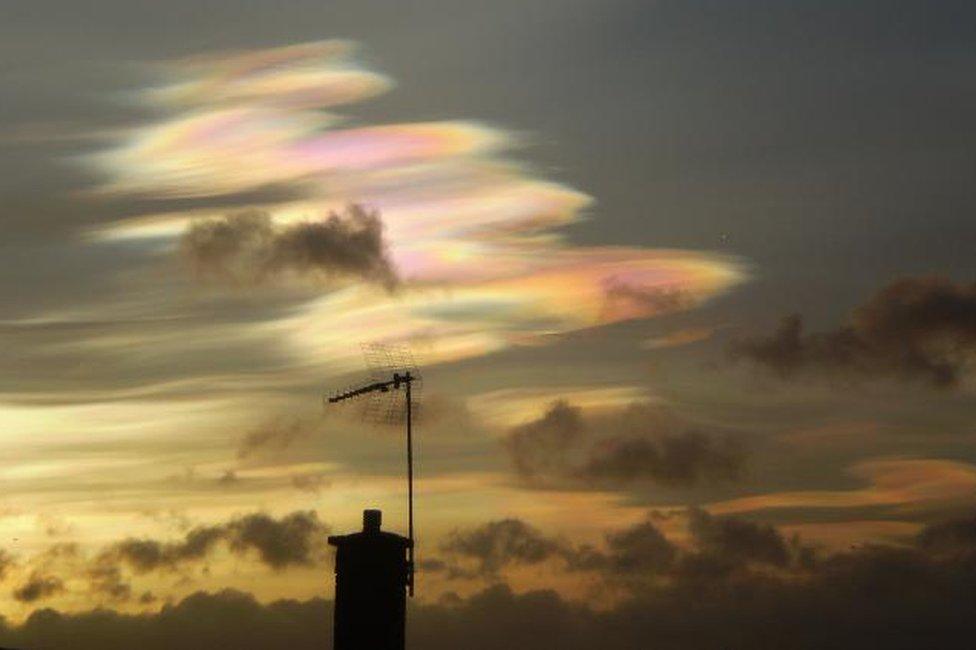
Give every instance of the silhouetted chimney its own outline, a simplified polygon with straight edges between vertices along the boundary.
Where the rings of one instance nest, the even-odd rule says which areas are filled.
[[[381,531],[382,512],[378,510],[364,510],[362,532],[346,535],[330,536],[327,541],[336,548],[335,571],[336,575],[334,617],[334,650],[404,650],[405,602],[408,571],[406,551],[410,544],[410,539],[391,533]]]

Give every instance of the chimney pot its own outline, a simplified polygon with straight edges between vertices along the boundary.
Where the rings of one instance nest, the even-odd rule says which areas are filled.
[[[382,512],[377,509],[368,509],[363,511],[363,532],[380,532],[382,520]]]

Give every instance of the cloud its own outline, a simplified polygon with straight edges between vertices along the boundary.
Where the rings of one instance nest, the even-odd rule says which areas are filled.
[[[295,418],[276,418],[248,432],[241,441],[237,454],[239,458],[244,459],[262,450],[282,451],[288,448],[296,441],[308,436],[310,432],[308,422]]]
[[[560,554],[564,551],[564,545],[553,539],[547,537],[521,520],[510,518],[489,522],[469,531],[453,531],[441,546],[441,551],[453,555],[476,560],[477,565],[476,574],[488,577],[497,575],[501,568],[514,564],[530,565],[540,563]]]
[[[237,591],[226,590],[211,594],[198,592],[173,605],[165,605],[158,613],[131,615],[104,608],[88,612],[69,614],[47,609],[36,611],[18,628],[1,627],[2,643],[25,648],[43,647],[81,650],[139,648],[146,650],[162,650],[175,647],[197,650],[219,647],[231,647],[246,650],[261,648],[286,647],[297,649],[330,647],[332,603],[318,599],[303,602],[280,601],[266,605],[259,604],[252,595]]]
[[[962,462],[940,459],[916,459],[876,458],[858,462],[847,468],[847,473],[867,483],[865,487],[847,490],[814,490],[779,492],[740,497],[710,504],[708,510],[716,514],[732,514],[774,509],[801,508],[826,509],[932,507],[957,507],[962,504],[972,504],[976,488],[976,466]]]
[[[297,511],[278,518],[261,513],[247,514],[216,525],[194,527],[177,541],[162,541],[144,538],[128,538],[105,546],[92,557],[87,556],[73,543],[54,544],[31,561],[32,571],[28,580],[14,590],[14,597],[26,603],[53,596],[65,591],[65,584],[61,576],[75,576],[88,582],[88,596],[98,601],[125,602],[133,600],[133,588],[128,579],[130,574],[143,575],[156,571],[182,571],[187,567],[203,561],[221,544],[231,553],[242,556],[252,552],[260,563],[276,571],[290,567],[311,565],[325,558],[325,528],[313,511]]]
[[[383,237],[383,225],[378,213],[357,205],[350,205],[342,215],[332,212],[319,221],[306,221],[277,227],[268,213],[253,211],[217,219],[193,222],[182,235],[180,246],[183,256],[192,270],[200,276],[240,285],[259,285],[285,276],[312,277],[330,281],[354,279],[379,284],[390,290],[394,289],[398,280]]]
[[[240,482],[240,479],[237,474],[235,470],[227,469],[217,480],[217,484],[224,486],[229,486],[234,485]]]
[[[16,600],[24,603],[28,603],[47,598],[60,593],[64,590],[64,584],[62,580],[56,576],[43,574],[36,571],[32,572],[28,580],[15,589],[12,594]]]
[[[679,286],[647,286],[631,284],[615,276],[603,280],[604,300],[602,320],[613,322],[632,317],[636,314],[644,316],[663,314],[686,310],[694,306],[696,302],[693,296]]]
[[[689,525],[690,531],[698,545],[705,552],[740,561],[756,561],[778,566],[785,566],[790,558],[789,548],[782,536],[775,528],[738,518],[726,517],[715,517],[701,509],[695,508],[690,510]]]
[[[5,580],[10,570],[17,566],[17,560],[9,553],[6,550],[0,549],[0,582]]]
[[[202,559],[218,541],[223,539],[225,532],[222,527],[203,527],[194,529],[187,533],[184,540],[177,542],[161,542],[157,540],[131,538],[116,543],[104,551],[99,558],[99,562],[109,562],[113,560],[126,563],[137,573],[144,573],[163,568],[172,569],[185,562]]]
[[[611,571],[618,574],[628,574],[632,572],[661,572],[670,566],[676,554],[675,548],[650,521],[645,521],[622,531],[607,534],[608,556],[610,560],[608,566]]]
[[[299,474],[291,476],[291,483],[296,489],[317,494],[320,490],[327,487],[331,484],[330,480],[319,474],[308,473],[306,474]]]
[[[579,440],[584,437],[585,433],[581,410],[565,401],[560,400],[552,403],[543,416],[537,420],[513,428],[505,439],[505,445],[516,469],[520,475],[527,477],[564,471],[565,462],[563,456],[566,450],[577,445]]]
[[[631,482],[639,480],[648,480],[667,486],[688,486],[711,480],[732,480],[738,476],[741,460],[738,450],[730,444],[720,443],[702,434],[693,431],[678,434],[664,435],[657,440],[635,437],[608,438],[600,441],[585,464],[579,470],[581,476],[587,479]]]
[[[448,579],[481,577],[496,581],[500,578],[503,570],[515,566],[538,565],[548,561],[558,562],[567,572],[597,572],[609,581],[616,582],[642,576],[662,574],[670,568],[677,554],[677,548],[665,538],[650,520],[606,534],[604,548],[597,548],[587,544],[575,545],[565,539],[548,535],[519,519],[509,518],[489,522],[468,530],[452,532],[439,549],[449,560],[435,559],[424,567],[432,572],[446,572]],[[470,559],[476,563],[473,570],[467,570],[463,564]]]
[[[620,565],[621,573],[664,576],[664,580],[633,580],[624,599],[591,606],[567,600],[549,589],[517,593],[501,582],[466,597],[454,596],[435,603],[413,602],[408,613],[412,645],[429,650],[469,647],[485,650],[538,647],[542,638],[546,646],[575,650],[597,647],[624,650],[649,645],[665,650],[772,647],[857,649],[882,645],[887,648],[967,647],[976,608],[971,597],[976,572],[974,540],[967,536],[957,541],[966,553],[934,554],[922,543],[899,546],[867,546],[818,558],[811,563],[753,563],[758,557],[744,558],[738,544],[711,546],[707,553],[696,549],[675,549],[677,560],[671,563],[650,520],[620,532],[618,547],[623,557],[639,548],[653,549],[641,555],[655,560]],[[298,650],[331,647],[332,602],[316,598],[306,601],[281,600],[265,604],[240,591],[226,590],[215,593],[197,592],[154,613],[126,614],[108,609],[66,614],[50,609],[37,610],[18,627],[0,620],[0,643],[17,647],[70,647],[77,650],[104,650],[232,647],[244,650],[284,646]],[[972,517],[933,524],[923,532],[952,530],[972,524]],[[744,562],[730,564],[715,556],[726,552]],[[692,573],[691,559],[702,572],[709,566],[725,568],[709,573]],[[725,525],[710,518],[703,526]]]
[[[503,441],[518,474],[525,480],[535,483],[561,481],[594,486],[624,484],[643,481],[674,487],[687,487],[703,482],[732,480],[738,476],[743,460],[740,447],[728,438],[719,438],[688,429],[660,409],[647,404],[634,403],[624,408],[587,413],[565,401],[555,401],[540,419],[513,428]]]
[[[220,543],[225,543],[232,552],[242,554],[252,551],[256,552],[261,562],[273,569],[279,570],[292,566],[313,564],[316,560],[317,540],[327,530],[313,511],[297,511],[277,519],[262,513],[249,514],[219,525],[198,527],[187,532],[182,540],[171,542],[132,538],[117,542],[101,552],[95,562],[95,567],[111,567],[120,563],[128,564],[136,573],[145,573],[161,569],[175,569],[187,563],[204,559]]]
[[[230,548],[235,551],[242,552],[252,549],[257,551],[261,560],[271,568],[280,570],[292,565],[311,565],[315,559],[313,555],[315,548],[312,537],[316,534],[324,532],[324,528],[313,511],[294,512],[278,520],[264,514],[254,514],[232,521],[226,528]]]
[[[519,137],[472,120],[351,125],[345,118],[322,110],[368,99],[392,86],[386,79],[356,64],[350,43],[328,42],[208,55],[204,61],[180,59],[161,64],[172,84],[137,91],[148,106],[162,107],[161,117],[129,131],[116,145],[87,159],[108,176],[97,194],[118,199],[164,202],[154,214],[125,215],[98,233],[98,239],[128,245],[150,242],[163,249],[182,235],[189,262],[208,277],[244,285],[298,276],[340,281],[361,280],[389,288],[404,279],[395,297],[354,285],[317,297],[278,321],[287,342],[320,358],[343,359],[349,343],[368,331],[376,340],[429,340],[436,361],[479,356],[557,332],[573,331],[695,306],[725,292],[745,279],[744,263],[733,257],[702,252],[572,244],[559,230],[579,221],[592,199],[580,191],[534,175],[533,168],[510,158]],[[261,212],[228,219],[214,207],[172,204],[230,195],[242,197],[269,187],[301,187],[301,196],[261,202]],[[328,222],[308,221],[350,201],[377,208],[384,222],[343,219],[341,230]]]
[[[121,569],[118,565],[104,559],[100,561],[96,561],[88,570],[89,587],[93,593],[106,596],[113,601],[126,601],[130,599],[132,594],[132,586],[124,579]]]
[[[43,527],[45,534],[50,537],[61,537],[66,536],[75,530],[71,523],[54,516],[46,514],[41,514],[37,516],[37,523],[39,527]]]
[[[706,340],[712,337],[716,330],[714,327],[690,327],[676,330],[660,336],[647,339],[641,343],[641,348],[651,350],[673,348],[688,345]]]
[[[380,74],[359,68],[350,58],[355,48],[354,42],[333,40],[305,43],[266,50],[250,51],[227,56],[200,55],[183,59],[181,65],[197,74],[196,82],[177,83],[155,90],[155,99],[177,105],[253,101],[289,106],[327,107],[358,101],[386,91],[391,85],[390,80]]]
[[[968,369],[976,353],[976,283],[965,284],[938,277],[915,277],[897,281],[882,289],[864,304],[856,309],[845,324],[834,330],[804,335],[802,317],[796,314],[784,317],[777,331],[768,337],[745,338],[732,344],[732,354],[768,368],[783,378],[790,378],[812,370],[848,377],[892,377],[904,380],[917,380],[938,388],[954,388]]]
[[[672,566],[677,554],[677,549],[659,530],[649,519],[624,529],[610,532],[605,535],[605,549],[599,549],[585,544],[573,549],[565,554],[568,569],[576,571],[596,571],[609,581],[614,583],[639,581],[666,573]]]
[[[928,526],[919,533],[916,541],[919,547],[933,554],[944,555],[966,554],[971,555],[976,553],[976,516],[970,516],[936,523]]]
[[[671,512],[666,518],[686,521],[689,535],[676,542],[665,536],[655,523],[663,517],[651,510],[643,521],[605,532],[602,544],[575,544],[563,537],[549,535],[517,519],[492,521],[466,531],[454,531],[440,549],[444,556],[424,565],[424,570],[442,575],[448,580],[482,578],[494,583],[504,582],[506,571],[515,567],[546,564],[549,574],[575,574],[593,579],[607,594],[614,593],[630,597],[669,585],[677,589],[707,587],[735,578],[769,574],[799,576],[817,563],[816,549],[796,537],[788,540],[774,527],[739,517],[716,517],[696,507]]]

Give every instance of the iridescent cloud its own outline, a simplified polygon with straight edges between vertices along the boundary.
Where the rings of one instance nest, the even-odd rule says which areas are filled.
[[[201,56],[184,59],[178,63],[186,76],[148,93],[152,100],[176,105],[258,101],[284,106],[320,108],[355,102],[384,92],[392,86],[392,81],[383,75],[361,68],[351,57],[356,47],[350,41],[332,40],[301,44],[271,49],[242,52],[236,55]]]
[[[734,514],[774,509],[801,508],[831,508],[836,509],[878,507],[918,507],[972,502],[976,489],[976,466],[962,462],[938,459],[875,459],[855,464],[849,469],[849,473],[870,483],[867,487],[851,490],[828,490],[785,492],[739,498],[710,505],[707,510],[716,514]]]
[[[744,270],[739,260],[707,253],[625,247],[586,247],[569,244],[557,229],[578,220],[592,199],[571,187],[536,177],[530,169],[506,157],[518,141],[511,134],[471,121],[353,125],[322,110],[367,99],[393,86],[386,78],[356,65],[350,43],[332,41],[172,62],[166,69],[170,83],[144,91],[143,100],[170,111],[167,117],[131,132],[117,147],[94,156],[94,162],[109,174],[101,192],[169,198],[204,197],[259,190],[273,184],[295,184],[307,189],[307,199],[263,207],[277,223],[316,219],[344,203],[362,203],[381,212],[390,256],[407,287],[393,298],[358,285],[327,293],[276,326],[292,333],[301,356],[311,352],[335,359],[352,339],[406,339],[430,343],[433,360],[447,360],[483,353],[557,333],[693,307],[743,280]],[[206,210],[145,216],[115,224],[97,235],[109,238],[176,238],[192,219],[222,216]]]

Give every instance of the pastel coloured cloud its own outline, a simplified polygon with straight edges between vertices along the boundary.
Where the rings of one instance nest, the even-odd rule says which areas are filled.
[[[485,353],[552,334],[691,308],[743,281],[746,271],[739,260],[710,253],[628,247],[586,247],[569,243],[559,229],[578,220],[593,203],[589,195],[538,175],[510,157],[519,140],[510,133],[470,120],[352,125],[347,119],[323,111],[365,100],[392,87],[391,81],[356,64],[351,43],[330,41],[172,62],[167,69],[169,84],[144,91],[142,99],[168,111],[167,116],[133,131],[119,145],[92,158],[108,176],[100,191],[120,195],[138,194],[162,198],[194,198],[260,191],[267,186],[292,184],[303,189],[305,199],[262,206],[277,224],[316,219],[347,203],[362,203],[381,213],[390,255],[405,283],[393,297],[360,285],[327,291],[296,314],[269,326],[289,332],[301,358],[311,353],[335,359],[351,338],[424,341],[434,360],[446,360]],[[96,235],[108,239],[177,238],[192,219],[223,216],[214,210],[143,216],[111,225]]]
[[[181,60],[177,66],[185,73],[179,79],[148,93],[150,100],[175,104],[205,104],[258,101],[270,104],[318,108],[357,102],[384,92],[392,87],[392,80],[385,76],[362,68],[352,58],[356,46],[350,41],[330,40],[269,49],[214,56],[198,56]]]

